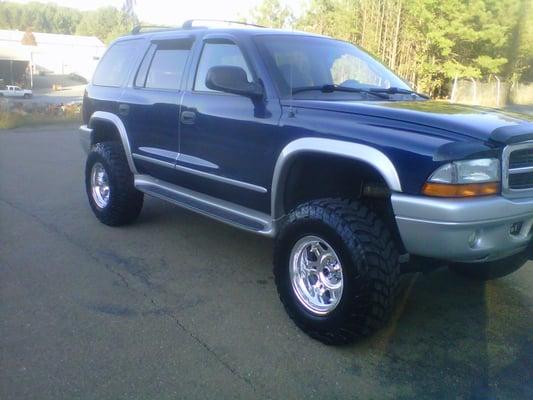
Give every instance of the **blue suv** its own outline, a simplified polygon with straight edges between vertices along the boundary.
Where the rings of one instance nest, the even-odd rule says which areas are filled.
[[[248,231],[274,238],[274,276],[281,300],[293,321],[312,337],[329,344],[347,343],[372,333],[385,323],[393,309],[400,272],[424,265],[447,265],[458,273],[477,279],[494,279],[518,269],[531,257],[533,224],[533,124],[528,116],[433,101],[415,91],[378,61],[354,45],[318,35],[261,28],[207,28],[188,22],[182,28],[147,32],[137,31],[112,43],[101,61],[83,99],[82,143],[88,153],[85,174],[86,190],[92,211],[102,223],[113,226],[130,223],[140,214],[145,193]]]

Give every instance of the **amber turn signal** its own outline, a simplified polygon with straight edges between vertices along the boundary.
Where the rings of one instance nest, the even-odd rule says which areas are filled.
[[[443,197],[469,197],[493,195],[500,193],[500,184],[496,182],[469,184],[449,184],[426,182],[422,190],[422,193],[428,196]]]

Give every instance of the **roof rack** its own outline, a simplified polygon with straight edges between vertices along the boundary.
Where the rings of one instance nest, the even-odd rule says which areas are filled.
[[[228,24],[235,24],[239,25],[250,26],[260,28],[267,28],[264,26],[245,22],[229,20],[207,19],[192,19],[184,22],[182,26],[183,29],[190,29],[194,28],[192,24],[196,21],[211,22],[220,22]]]
[[[180,29],[180,27],[165,26],[155,25],[138,25],[133,28],[130,33],[133,35],[140,34],[144,30],[148,30],[151,32],[163,31],[168,30],[173,30]]]
[[[141,33],[145,30],[148,30],[150,32],[158,32],[162,31],[173,30],[201,28],[206,28],[204,27],[196,27],[192,24],[197,21],[208,22],[219,22],[227,24],[232,24],[248,26],[260,28],[266,28],[265,26],[249,23],[237,21],[228,20],[208,19],[191,19],[184,22],[181,27],[177,26],[146,25],[139,25],[134,27],[130,32],[133,36]]]

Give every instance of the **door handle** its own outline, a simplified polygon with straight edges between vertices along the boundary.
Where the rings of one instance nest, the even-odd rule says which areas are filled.
[[[196,117],[196,113],[191,111],[183,111],[181,114],[181,122],[185,124],[194,124],[195,122]]]
[[[130,108],[128,104],[120,104],[118,108],[118,109],[120,115],[127,116],[129,114],[129,110]]]

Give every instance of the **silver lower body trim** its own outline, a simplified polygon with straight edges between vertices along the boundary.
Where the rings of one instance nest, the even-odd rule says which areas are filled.
[[[172,163],[151,157],[133,153],[133,158],[180,171],[195,175],[204,178],[232,185],[238,187],[258,192],[259,193],[267,193],[267,189],[263,187],[245,182],[236,180],[218,175],[183,166],[177,163],[176,161]],[[177,160],[179,162],[179,156]]]
[[[166,167],[172,169],[174,169],[175,164],[173,163],[161,160],[155,158],[142,155],[133,152],[132,157],[135,159],[152,163],[161,166]]]
[[[270,237],[276,236],[276,225],[269,215],[223,200],[194,191],[153,178],[147,175],[134,175],[134,184],[137,189],[147,194],[157,197],[198,213],[207,216],[236,227],[259,234]]]
[[[459,262],[481,262],[501,259],[525,250],[531,244],[533,227],[533,199],[510,200],[499,196],[471,199],[443,199],[405,195],[394,193],[391,198],[398,228],[405,247],[410,254]]]

